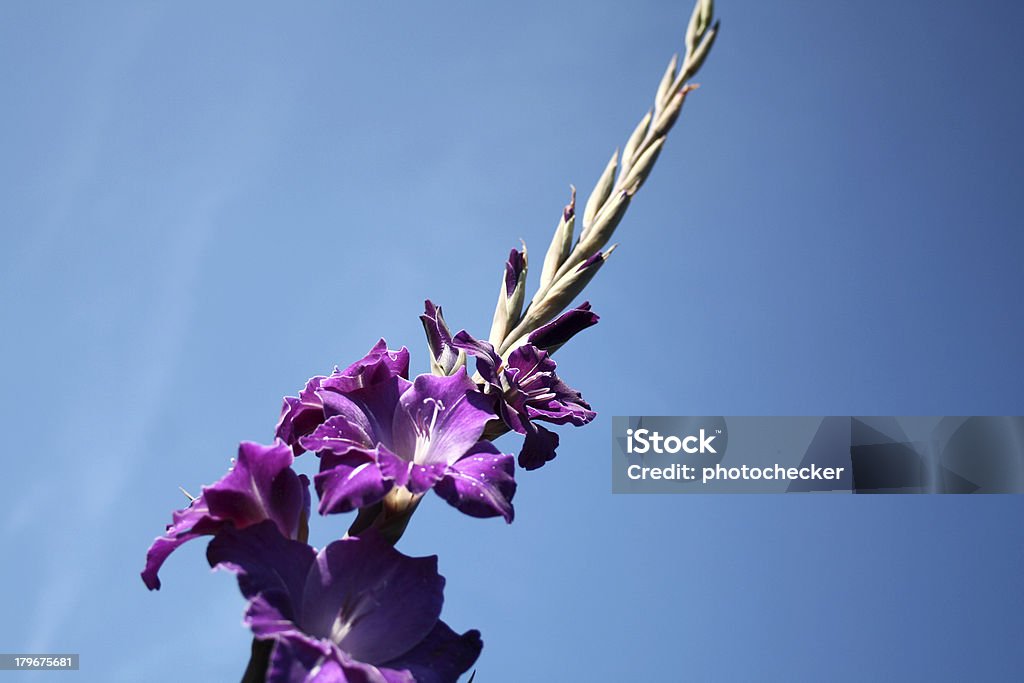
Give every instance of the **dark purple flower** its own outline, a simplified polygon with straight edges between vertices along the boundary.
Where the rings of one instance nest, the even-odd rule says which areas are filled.
[[[555,373],[556,365],[547,352],[529,343],[522,345],[511,352],[504,364],[490,343],[475,338],[462,330],[454,338],[453,343],[477,358],[477,370],[487,385],[485,391],[499,396],[498,413],[508,427],[526,437],[518,461],[526,469],[536,469],[555,457],[555,450],[558,445],[558,435],[534,423],[539,421],[580,426],[589,422],[596,416],[580,393],[566,385]],[[550,324],[557,327],[545,332],[556,339],[567,338],[566,334],[574,328],[582,329],[579,317],[575,321],[565,317],[576,311],[571,311]]]
[[[274,434],[293,448],[296,455],[300,454],[303,450],[299,443],[300,438],[310,433],[325,420],[323,401],[319,392],[324,391],[343,392],[374,385],[396,376],[407,378],[409,367],[409,353],[404,347],[397,351],[388,350],[385,342],[382,338],[368,353],[365,357],[343,370],[336,368],[330,376],[317,376],[310,379],[298,397],[285,397],[280,418]]]
[[[298,475],[291,468],[293,453],[285,443],[279,440],[272,447],[250,442],[240,443],[237,459],[229,472],[212,486],[204,487],[200,496],[193,500],[189,507],[175,512],[165,534],[154,541],[147,554],[146,565],[140,576],[150,590],[160,589],[158,571],[169,555],[183,543],[203,535],[213,535],[230,528],[242,529],[269,519],[283,535],[295,538],[308,519],[310,506],[309,481],[305,475]]]
[[[207,556],[211,566],[236,572],[243,595],[250,601],[244,618],[257,638],[275,640],[266,683],[335,682],[354,681],[380,683],[452,683],[474,663],[483,647],[478,630],[458,635],[439,619],[443,601],[444,578],[437,573],[437,557],[410,558],[395,550],[374,532],[333,542],[318,553],[307,544],[285,539],[272,524],[265,523],[239,531],[232,530],[219,535],[208,547]]]
[[[502,516],[510,523],[513,518],[512,498],[515,491],[513,458],[481,438],[487,422],[494,417],[493,399],[478,392],[463,367],[452,376],[420,375],[412,384],[398,375],[373,385],[342,392],[319,390],[327,419],[310,434],[300,439],[301,446],[321,456],[320,473],[314,478],[322,514],[346,512],[378,503],[396,486],[418,496],[433,488],[436,493],[464,513],[478,517]]]

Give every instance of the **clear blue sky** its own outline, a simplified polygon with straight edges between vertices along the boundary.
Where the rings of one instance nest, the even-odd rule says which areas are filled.
[[[199,541],[169,559],[160,593],[149,594],[138,577],[146,548],[190,490],[221,477],[239,439],[269,440],[282,397],[316,374],[358,358],[381,336],[413,350],[413,371],[428,370],[418,316],[425,296],[442,304],[451,325],[486,333],[504,255],[524,237],[538,265],[572,182],[586,192],[648,105],[668,57],[680,48],[691,5],[688,1],[459,3],[3,3],[0,7],[1,122],[0,409],[6,428],[0,651],[81,652],[80,681],[236,680],[247,658],[249,635],[240,625],[244,603],[229,574],[209,575]],[[616,414],[1022,414],[1022,256],[1022,5],[1010,2],[720,2],[723,33],[654,172],[616,236],[622,245],[588,291],[603,321],[558,355],[563,374],[601,414],[589,428],[562,430],[563,447],[553,465],[521,475],[515,524],[468,519],[431,496],[399,547],[409,554],[437,553],[448,581],[445,618],[455,629],[480,628],[485,644],[476,681],[976,679],[1018,677],[1023,665],[1024,497],[611,496],[608,470],[610,418]],[[343,531],[347,519],[314,520],[318,544]],[[67,672],[24,679],[71,680]]]

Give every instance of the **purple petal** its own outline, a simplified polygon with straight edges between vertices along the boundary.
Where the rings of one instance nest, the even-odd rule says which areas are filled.
[[[556,454],[556,449],[559,444],[559,436],[555,433],[527,421],[526,437],[518,458],[519,465],[527,470],[537,469],[553,459]]]
[[[385,341],[381,339],[368,353],[365,357],[343,370],[336,369],[329,377],[317,376],[310,379],[298,397],[285,397],[280,418],[274,435],[285,441],[298,455],[303,451],[299,440],[311,432],[331,414],[325,414],[323,398],[319,393],[324,390],[342,393],[374,385],[394,377],[408,377],[409,355],[407,349],[392,351],[387,349]]]
[[[318,512],[322,515],[348,512],[377,503],[397,484],[403,485],[408,477],[406,463],[382,446],[371,452],[351,450],[342,455],[324,455],[322,459],[322,471],[313,478],[320,500]]]
[[[498,370],[502,361],[489,342],[477,339],[464,330],[456,334],[453,340],[453,345],[463,350],[477,358],[477,371],[486,382],[497,387],[499,383]]]
[[[510,253],[505,265],[505,275],[504,279],[505,293],[506,298],[511,298],[526,267],[526,260],[523,252],[513,248]]]
[[[141,574],[144,583],[149,590],[159,590],[162,585],[158,575],[159,570],[171,553],[186,542],[199,536],[201,534],[185,534],[174,538],[168,538],[160,537],[156,539],[147,551],[146,562]]]
[[[224,526],[224,522],[213,519],[210,515],[204,499],[201,495],[193,501],[188,508],[174,512],[172,516],[172,524],[168,526],[165,535],[156,539],[147,552],[146,565],[141,575],[146,586],[151,590],[157,590],[162,586],[157,573],[170,554],[185,542],[203,535],[215,533]]]
[[[581,263],[577,268],[577,272],[580,272],[597,264],[603,263],[604,254],[599,250]]]
[[[393,682],[375,667],[354,661],[334,646],[328,643],[318,644],[305,639],[291,636],[277,639],[272,655],[266,678],[266,683],[391,683]],[[411,677],[395,680],[395,683],[415,683]]]
[[[213,539],[207,549],[207,558],[211,567],[227,569],[237,574],[240,590],[246,598],[251,600],[246,616],[246,622],[257,636],[266,636],[281,632],[295,631],[302,618],[300,610],[305,586],[315,559],[315,551],[305,543],[284,538],[272,522],[267,521],[242,530],[226,528]]]
[[[532,420],[539,420],[555,424],[572,424],[576,426],[581,426],[591,422],[597,415],[579,395],[575,394],[574,398],[562,397],[544,402],[532,402],[526,406],[526,416]]]
[[[308,634],[329,638],[358,661],[376,665],[404,654],[422,641],[436,625],[442,608],[444,579],[437,574],[437,557],[410,558],[394,549],[376,533],[368,533],[361,537],[352,537],[333,542],[320,552],[310,574],[303,601],[303,630]]]
[[[295,455],[301,454],[302,450],[298,443],[300,438],[313,430],[324,418],[323,405],[316,393],[324,376],[316,376],[309,380],[304,389],[300,391],[298,397],[284,397],[282,411],[277,425],[275,429],[275,437],[281,439],[293,448]]]
[[[342,675],[341,679],[333,676],[322,678],[318,677],[314,680],[318,683],[335,683],[339,681],[346,683],[415,683],[414,679],[407,677],[396,679],[389,678],[381,671],[377,667],[357,661],[348,657],[342,652],[338,651],[338,657],[339,667]]]
[[[506,400],[503,398],[498,401],[498,413],[501,420],[512,430],[521,434],[526,434],[528,430],[526,426],[530,420],[525,416],[520,416],[514,407],[508,404]]]
[[[419,465],[451,464],[463,456],[470,447],[480,439],[486,424],[494,416],[493,399],[479,393],[463,367],[454,375],[447,377],[424,375],[417,377],[411,389],[401,396],[394,423],[395,452]]]
[[[329,418],[310,434],[300,439],[301,446],[310,451],[319,453],[326,450],[341,455],[352,449],[373,449],[376,443],[375,435],[369,434],[372,430],[362,412],[352,404],[352,415],[335,415]],[[338,395],[338,403],[345,399]]]
[[[547,352],[527,344],[518,348],[510,354],[504,375],[508,388],[505,395],[510,406],[522,416],[558,424],[571,423],[579,427],[593,420],[596,415],[579,393],[564,383],[555,372],[556,364]]]
[[[320,393],[325,405],[325,415],[344,417],[367,433],[368,442],[375,443],[380,442],[392,449],[393,420],[400,397],[411,387],[411,383],[406,379],[397,376],[387,378],[371,386],[353,390],[341,395],[333,391],[325,390]]]
[[[388,350],[384,339],[380,339],[364,358],[354,363],[344,370],[336,371],[322,381],[320,388],[345,393],[377,384],[393,377],[408,378],[409,360],[409,351],[404,347],[397,351]]]
[[[459,352],[452,344],[452,337],[448,327],[444,320],[441,307],[435,305],[429,300],[425,300],[425,313],[420,316],[428,342],[428,346],[435,364],[447,375],[452,371],[459,359]]]
[[[385,679],[386,683],[418,683],[411,672],[380,668],[378,669]]]
[[[307,683],[316,679],[309,676],[314,669],[325,672],[332,667],[336,674],[335,678],[325,680],[342,681],[338,664],[332,661],[330,654],[324,654],[321,649],[303,639],[283,638],[276,639],[266,674],[266,683]]]
[[[426,465],[421,465],[414,463],[408,463],[408,478],[405,486],[411,493],[416,494],[424,493],[432,488],[444,475],[448,465],[440,462]]]
[[[382,671],[387,675],[391,669],[408,671],[417,683],[455,683],[460,676],[471,668],[481,652],[482,644],[479,631],[471,630],[461,635],[457,634],[442,621],[438,621],[431,633],[417,646],[397,659],[382,665]]]
[[[435,485],[434,491],[450,504],[468,515],[483,518],[501,516],[510,524],[513,520],[514,510],[511,502],[516,489],[513,456],[500,453],[494,445],[487,441],[480,441],[460,460],[448,468],[444,478]]]
[[[308,479],[297,474],[290,467],[294,459],[292,450],[280,440],[270,447],[252,442],[242,442],[239,447],[237,459],[231,471],[217,483],[203,489],[203,496],[213,517],[233,522],[238,529],[268,519],[273,520],[285,536],[294,537],[298,529],[301,516],[309,512],[303,508],[306,497],[302,490],[308,486]]]
[[[563,313],[553,321],[535,330],[528,338],[528,342],[539,349],[550,350],[560,347],[579,332],[599,322],[599,316],[591,312],[591,306],[589,302],[585,302],[579,306]]]
[[[237,459],[232,469],[220,480],[211,486],[203,488],[202,494],[187,508],[176,512],[164,535],[156,540],[148,551],[142,578],[150,591],[160,588],[158,572],[167,557],[180,545],[199,536],[217,534],[223,529],[233,527],[241,529],[268,519],[274,522],[281,533],[289,537],[297,535],[302,518],[308,518],[310,501],[308,489],[309,482],[305,475],[297,475],[290,467],[294,458],[292,451],[283,441],[277,441],[273,446],[266,446],[246,441],[240,445]]]

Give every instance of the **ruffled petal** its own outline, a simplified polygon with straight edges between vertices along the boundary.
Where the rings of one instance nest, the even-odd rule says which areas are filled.
[[[307,476],[295,474],[291,467],[294,457],[291,449],[283,441],[267,446],[245,441],[240,445],[237,458],[231,470],[215,484],[203,488],[202,493],[188,508],[176,512],[164,535],[156,540],[148,551],[142,579],[150,590],[160,589],[158,571],[169,555],[182,544],[200,536],[217,534],[223,529],[232,527],[240,529],[267,520],[273,521],[281,533],[289,537],[296,536],[304,518],[308,518],[310,502]]]
[[[514,511],[512,501],[516,488],[513,456],[500,453],[494,445],[487,441],[480,441],[463,458],[447,469],[444,477],[433,487],[436,493],[454,507],[471,516],[483,518],[501,516],[509,523],[514,519]]]
[[[272,522],[267,521],[241,530],[228,528],[216,535],[207,548],[207,557],[210,567],[226,569],[236,573],[241,593],[251,601],[246,616],[246,622],[257,636],[265,636],[298,630],[303,617],[299,611],[308,577],[316,557],[315,552],[308,544],[284,538]]]
[[[350,537],[331,543],[318,555],[303,597],[303,630],[311,635],[328,638],[356,660],[373,665],[395,658],[409,651],[422,641],[436,625],[442,608],[444,579],[437,574],[437,557],[411,558],[399,552],[373,531],[360,537]]]
[[[316,393],[324,376],[315,376],[308,381],[304,389],[300,391],[298,397],[284,397],[281,414],[275,430],[275,437],[281,439],[291,447],[296,455],[300,455],[303,450],[299,444],[299,439],[313,430],[324,418],[323,405]]]
[[[524,422],[527,427],[525,440],[518,457],[518,462],[520,466],[527,470],[537,469],[555,458],[557,448],[559,444],[559,436],[539,425],[528,422]]]
[[[596,415],[579,393],[564,383],[556,374],[556,364],[548,353],[528,344],[518,348],[510,354],[504,376],[507,384],[506,399],[510,407],[523,417],[559,424],[571,423],[579,427],[593,420]]]
[[[308,450],[319,453],[326,450],[341,455],[352,449],[373,449],[377,440],[369,433],[371,429],[362,412],[343,397],[338,396],[338,402],[344,401],[351,405],[353,415],[335,415],[329,418],[311,433],[300,440],[302,447]]]
[[[494,348],[489,342],[476,339],[466,331],[462,330],[453,337],[453,345],[476,357],[477,361],[477,371],[487,384],[497,387],[499,383],[498,370],[501,364],[501,360]]]
[[[384,339],[380,339],[364,358],[352,364],[344,370],[337,370],[321,382],[320,388],[345,393],[377,384],[393,377],[408,378],[409,362],[409,351],[404,347],[398,351],[389,350]]]
[[[432,488],[444,475],[447,469],[447,465],[443,463],[436,463],[425,465],[419,465],[415,463],[408,463],[408,478],[405,486],[411,493],[416,494],[424,493]]]
[[[165,535],[156,539],[147,552],[145,567],[141,574],[143,581],[150,590],[157,590],[162,586],[157,573],[171,553],[186,542],[200,536],[215,533],[223,527],[225,522],[212,518],[202,496],[193,500],[188,508],[174,512],[172,516],[172,524],[167,527]]]
[[[294,537],[298,529],[301,516],[309,511],[303,508],[306,498],[302,490],[308,487],[308,479],[295,473],[291,468],[294,458],[291,449],[280,441],[268,446],[252,442],[241,442],[234,465],[227,475],[213,485],[203,489],[203,496],[212,516],[232,522],[238,529],[268,519],[273,520],[285,536]]]
[[[406,463],[381,445],[372,451],[350,450],[341,455],[327,453],[321,458],[322,471],[313,478],[320,500],[318,512],[322,515],[348,512],[377,503],[396,485],[404,485],[407,475]]]
[[[381,666],[382,671],[386,676],[392,670],[403,670],[411,674],[416,683],[456,683],[459,677],[470,669],[477,659],[482,649],[482,642],[479,631],[471,630],[461,635],[456,633],[442,621],[438,621],[437,625],[425,639],[412,650],[398,658]]]
[[[303,450],[299,440],[310,433],[331,414],[326,412],[321,392],[330,392],[342,394],[375,385],[394,377],[408,378],[409,354],[406,348],[395,351],[387,349],[386,343],[382,338],[363,358],[342,370],[336,368],[330,376],[317,376],[310,379],[298,397],[285,397],[280,418],[274,436],[285,441],[298,456]]]

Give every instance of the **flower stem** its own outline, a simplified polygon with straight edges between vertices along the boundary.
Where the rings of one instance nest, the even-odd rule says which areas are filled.
[[[240,683],[264,683],[274,643],[274,640],[261,640],[254,638],[252,642],[250,659]]]
[[[394,489],[388,493],[384,500],[375,505],[360,509],[355,520],[347,531],[349,536],[359,535],[371,527],[376,528],[382,537],[394,546],[404,533],[413,514],[422,498],[422,494],[413,494],[403,487]]]

